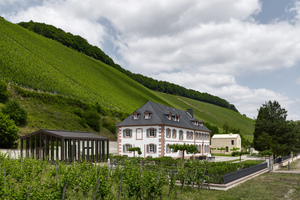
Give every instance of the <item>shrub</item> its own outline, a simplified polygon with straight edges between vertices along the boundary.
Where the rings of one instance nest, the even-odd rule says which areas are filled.
[[[15,124],[18,126],[25,126],[27,123],[27,111],[23,108],[22,108],[18,102],[14,101],[10,101],[2,108],[2,112],[7,115],[8,115],[10,119],[14,120]]]
[[[7,90],[7,85],[4,81],[0,80],[0,102],[4,103],[9,99],[11,95],[10,91]]]
[[[17,146],[17,142],[16,142],[19,137],[18,138],[18,133],[19,129],[15,124],[13,120],[9,119],[9,117],[0,112],[0,139],[1,137],[0,144],[0,148],[16,148]]]
[[[80,108],[76,108],[74,111],[74,115],[75,114],[81,118],[83,117],[83,112]]]
[[[102,119],[102,126],[109,130],[111,133],[116,133],[116,131],[115,122],[113,118],[110,118],[106,117]]]
[[[83,119],[84,123],[88,124],[92,129],[98,132],[100,131],[100,117],[98,113],[96,112],[98,111],[88,110],[83,112]]]

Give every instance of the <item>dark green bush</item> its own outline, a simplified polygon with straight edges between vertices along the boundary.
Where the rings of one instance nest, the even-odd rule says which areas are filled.
[[[5,103],[9,99],[11,95],[10,91],[7,90],[7,85],[4,81],[0,80],[0,102]]]
[[[100,131],[100,117],[98,113],[97,112],[97,111],[92,110],[88,110],[83,112],[83,118],[82,118],[84,123],[88,124],[92,129],[98,132]]]
[[[8,115],[10,119],[14,120],[15,124],[18,126],[25,126],[27,123],[27,111],[23,108],[22,108],[18,102],[14,101],[10,101],[2,108],[2,112],[7,115]]]
[[[19,137],[18,134],[19,129],[18,128],[15,124],[13,120],[9,119],[9,117],[0,112],[0,139],[1,137],[0,144],[0,148],[17,148],[17,142],[16,142]]]
[[[83,112],[80,108],[76,108],[74,111],[74,115],[75,114],[80,117],[82,118],[83,116]]]
[[[108,117],[110,118],[106,117],[102,119],[102,126],[109,130],[111,133],[116,133],[115,120],[114,118]]]

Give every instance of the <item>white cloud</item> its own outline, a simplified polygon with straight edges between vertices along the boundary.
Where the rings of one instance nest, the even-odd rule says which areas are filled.
[[[291,108],[295,108],[295,101],[291,101],[288,97],[277,92],[261,88],[251,88],[237,84],[234,78],[240,75],[252,74],[292,67],[300,60],[300,40],[299,36],[300,28],[299,20],[292,24],[283,21],[270,24],[259,24],[252,19],[253,15],[261,11],[261,5],[259,0],[212,0],[208,1],[188,0],[184,1],[154,0],[143,1],[135,0],[112,0],[108,1],[90,0],[83,1],[73,0],[46,0],[36,6],[25,7],[13,13],[5,13],[4,17],[13,22],[27,21],[32,20],[54,25],[74,34],[80,35],[93,44],[103,48],[104,38],[110,38],[113,43],[119,47],[118,53],[123,57],[122,63],[127,63],[123,67],[135,73],[139,73],[159,79],[169,81],[193,89],[219,96],[233,104],[243,113],[252,118],[257,116],[257,109],[266,101],[274,99]],[[98,22],[103,18],[108,20],[113,28],[118,31],[118,35],[111,36],[106,27]],[[300,4],[296,2],[291,12],[300,13]],[[10,3],[23,2],[22,0],[11,0]],[[295,113],[292,115],[300,118],[299,114]],[[0,5],[5,2],[0,0]],[[300,84],[299,78],[296,84]]]

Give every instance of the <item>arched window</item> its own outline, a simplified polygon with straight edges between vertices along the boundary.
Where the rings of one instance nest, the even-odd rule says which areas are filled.
[[[183,131],[181,129],[179,132],[179,140],[183,140]]]
[[[177,136],[176,130],[174,128],[172,131],[172,137],[174,140]]]
[[[166,137],[169,138],[171,137],[171,130],[168,128],[166,131]]]
[[[171,153],[170,148],[168,143],[166,146],[166,153],[170,153],[170,151]]]

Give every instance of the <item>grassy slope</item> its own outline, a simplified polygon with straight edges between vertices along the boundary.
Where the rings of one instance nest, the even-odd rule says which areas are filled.
[[[1,74],[7,81],[17,83],[32,89],[52,92],[81,99],[90,102],[99,102],[108,107],[112,107],[123,110],[127,112],[132,112],[140,105],[149,99],[161,103],[166,103],[152,91],[144,87],[113,68],[64,46],[56,42],[33,33],[21,27],[0,19],[0,39],[1,50],[0,57],[2,68]]]
[[[230,125],[241,129],[241,132],[251,136],[253,129],[253,120],[247,118],[235,112],[213,105],[181,97],[174,96],[152,91],[139,84],[113,68],[64,46],[59,43],[33,33],[19,26],[15,25],[0,18],[0,67],[1,65],[0,77],[8,82],[15,83],[35,90],[46,91],[80,99],[84,101],[93,103],[97,102],[109,108],[120,109],[129,114],[144,104],[148,99],[166,105],[182,109],[193,108],[195,116],[220,128],[227,121]],[[74,130],[82,128],[75,125],[78,120],[74,114],[70,115],[72,108],[47,103],[15,96],[15,97],[29,111],[30,121],[28,129],[49,128],[57,128]],[[70,119],[65,123],[60,123],[66,119]],[[66,125],[66,123],[73,124],[73,125]]]

